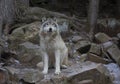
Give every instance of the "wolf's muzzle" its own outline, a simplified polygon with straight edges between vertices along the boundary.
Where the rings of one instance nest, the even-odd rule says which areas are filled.
[[[52,28],[49,28],[49,32],[52,32]]]

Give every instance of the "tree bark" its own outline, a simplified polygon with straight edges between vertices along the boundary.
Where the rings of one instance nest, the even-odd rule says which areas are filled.
[[[99,0],[89,0],[89,4],[88,15],[88,26],[90,30],[89,32],[90,40],[94,39],[93,38],[94,32],[95,26],[96,28],[98,14],[99,6]]]
[[[22,8],[23,4],[25,6],[29,6],[29,0],[0,0],[0,38],[2,38],[3,33],[6,34],[8,33],[9,27],[11,23],[12,25],[17,17],[18,16],[15,16],[20,14],[20,10],[18,13],[18,9],[19,11],[21,6]]]
[[[19,11],[22,6],[24,5],[25,6],[29,6],[29,0],[0,0],[0,47],[3,48],[3,51],[2,50],[1,48],[0,51],[0,55],[1,57],[1,52],[2,52],[7,50],[8,45],[7,40],[7,35],[10,29],[10,25],[14,23],[17,17],[17,15],[18,15],[23,11]]]
[[[14,22],[15,11],[14,10],[15,6],[14,8],[15,4],[14,6],[14,0],[0,0],[0,23],[1,21],[0,28],[0,36],[2,36],[2,31],[3,33],[2,28],[4,24],[10,24]]]

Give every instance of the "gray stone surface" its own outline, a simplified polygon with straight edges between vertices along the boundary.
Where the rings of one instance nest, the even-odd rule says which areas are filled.
[[[35,84],[53,84],[51,83],[58,84],[76,84],[81,81],[84,80],[90,79],[94,82],[91,84],[112,84],[110,79],[107,77],[110,77],[110,75],[107,69],[101,64],[96,64],[91,62],[88,62],[79,64],[74,64],[71,66],[67,68],[69,69],[62,70],[62,73],[58,76],[59,75],[54,75],[53,72],[54,72],[53,70],[49,72],[49,74],[44,76],[44,79],[37,83]]]
[[[120,50],[114,43],[114,45],[110,47],[107,51],[112,58],[120,65]]]
[[[107,41],[111,40],[111,36],[110,38],[107,34],[103,33],[98,33],[95,35],[95,39],[101,43],[107,42]]]

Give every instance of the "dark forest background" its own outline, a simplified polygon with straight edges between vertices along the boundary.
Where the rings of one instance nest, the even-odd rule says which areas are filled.
[[[89,0],[68,0],[70,1],[66,0],[32,0],[30,1],[31,5],[31,6],[35,6],[42,7],[48,9],[52,11],[55,11],[63,13],[70,15],[74,14],[75,15],[81,17],[87,17],[87,13],[89,6]],[[120,8],[119,5],[120,5],[120,1],[118,0],[100,0],[99,5],[99,18],[106,18],[108,15],[108,17],[112,17],[119,18],[120,13],[119,15]]]
[[[58,12],[64,14],[69,17],[74,17],[80,20],[83,20],[82,22],[84,22],[84,20],[82,19],[86,19],[88,22],[87,30],[89,31],[93,31],[94,30],[98,32],[99,31],[105,31],[105,29],[102,27],[102,28],[98,28],[102,26],[99,26],[98,26],[96,30],[95,30],[93,26],[96,26],[97,24],[97,18],[102,19],[106,19],[105,24],[108,24],[109,22],[108,18],[113,18],[118,20],[120,16],[120,1],[118,0],[0,0],[0,33],[1,31],[0,35],[2,36],[2,33],[3,31],[6,36],[13,28],[10,28],[10,26],[16,23],[21,21],[22,22],[31,22],[37,20],[35,19],[39,20],[42,18],[35,18],[29,15],[39,16],[37,15],[39,14],[43,14],[41,10],[37,11],[37,9],[34,9],[34,7],[39,7],[44,8],[50,11]],[[33,7],[34,10],[31,9],[29,9]],[[117,23],[112,20],[112,22]],[[115,26],[117,25],[113,25],[111,26]],[[37,13],[35,12],[38,12],[38,14]],[[117,26],[118,28],[118,23]],[[29,11],[31,10],[31,12]],[[43,17],[42,15],[41,17]],[[111,22],[110,24],[112,24]],[[91,27],[92,24],[92,28]],[[103,28],[103,30],[101,29]],[[113,35],[115,35],[114,33]],[[53,15],[54,17],[54,14]],[[91,29],[93,30],[90,30]],[[111,35],[111,32],[110,33]]]

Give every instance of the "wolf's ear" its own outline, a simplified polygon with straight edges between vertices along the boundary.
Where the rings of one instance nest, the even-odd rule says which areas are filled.
[[[57,22],[57,18],[55,17],[52,19],[56,22]]]
[[[43,17],[41,21],[42,21],[42,23],[46,21],[48,19],[45,17]]]

